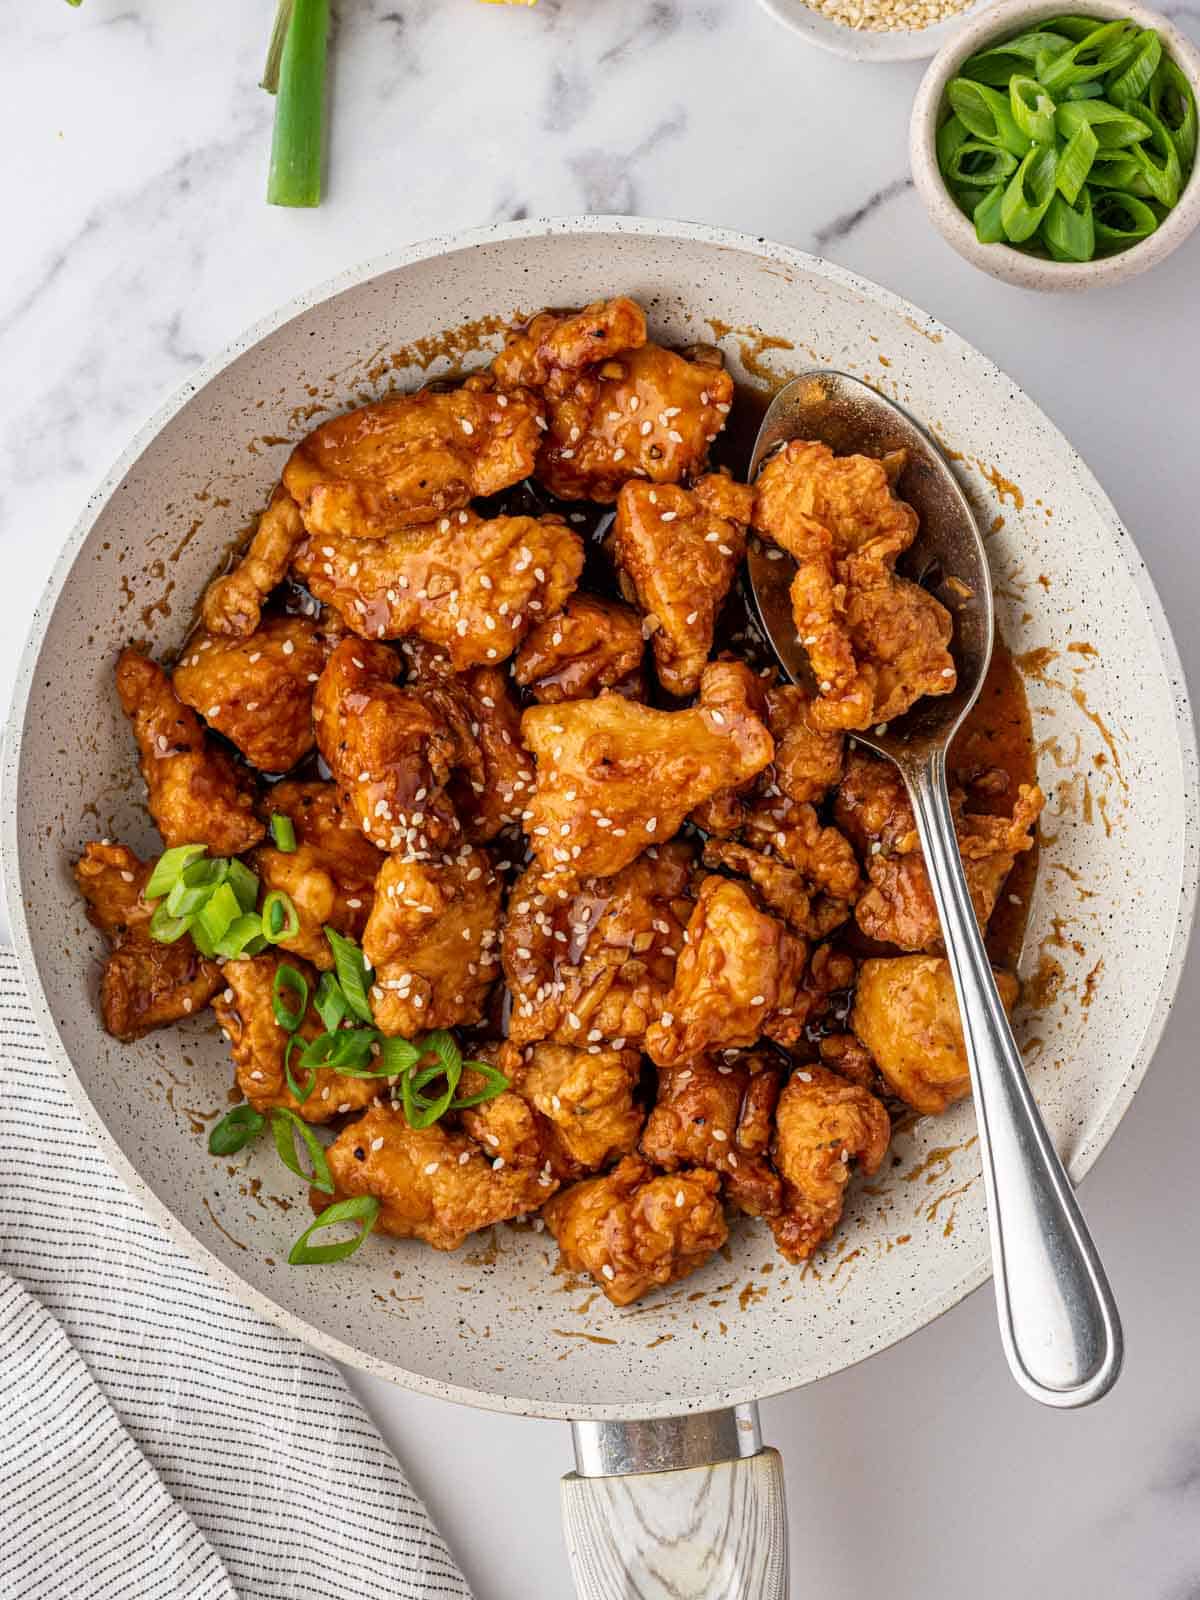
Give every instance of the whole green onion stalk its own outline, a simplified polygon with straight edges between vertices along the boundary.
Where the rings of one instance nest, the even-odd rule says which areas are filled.
[[[296,207],[312,207],[320,204],[325,112],[325,84],[330,0],[279,0],[262,86],[277,96],[267,196],[269,204]]]

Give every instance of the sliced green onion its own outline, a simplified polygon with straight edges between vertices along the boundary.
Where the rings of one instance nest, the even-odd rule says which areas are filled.
[[[342,1029],[336,1032],[323,1033],[306,1045],[300,1057],[300,1067],[304,1070],[324,1068],[340,1072],[347,1076],[383,1076],[382,1072],[364,1073],[360,1071],[372,1060],[372,1049],[379,1036],[374,1029]]]
[[[371,1230],[379,1213],[380,1203],[376,1197],[364,1195],[338,1201],[325,1209],[293,1245],[288,1257],[289,1265],[321,1264],[346,1259],[359,1248]],[[310,1245],[309,1240],[318,1231],[342,1222],[362,1222],[362,1228],[352,1239],[328,1245]]]
[[[254,914],[243,914],[233,921],[221,939],[216,941],[215,952],[221,960],[231,960],[243,956],[255,956],[267,948],[267,942],[262,935],[261,917]]]
[[[1147,97],[1149,109],[1166,129],[1175,144],[1183,172],[1189,172],[1195,161],[1197,149],[1197,105],[1189,81],[1174,61],[1164,55],[1154,76]]]
[[[349,1015],[350,1009],[336,977],[332,973],[326,972],[321,975],[315,997],[314,1006],[327,1032],[335,1032],[344,1019]]]
[[[1102,82],[1090,81],[1069,86],[1063,93],[1063,100],[1070,102],[1103,97],[1104,89]]]
[[[1169,209],[1175,205],[1178,199],[1183,180],[1181,165],[1175,143],[1160,120],[1145,107],[1139,107],[1143,117],[1150,125],[1151,137],[1149,141],[1138,145],[1130,151],[1153,198]]]
[[[235,858],[229,860],[227,881],[237,898],[242,912],[247,914],[253,912],[257,903],[259,884],[258,876],[240,861]]]
[[[1146,29],[1141,33],[1136,47],[1130,59],[1105,85],[1108,99],[1118,106],[1128,106],[1142,98],[1148,89],[1162,57],[1162,44],[1159,35],[1152,29]]]
[[[1057,107],[1055,118],[1057,132],[1061,138],[1069,140],[1081,125],[1090,125],[1101,148],[1107,151],[1133,145],[1150,136],[1151,130],[1148,124],[1124,109],[1111,105],[1105,99],[1066,102]]]
[[[264,900],[261,915],[263,936],[271,943],[278,943],[295,937],[300,932],[300,919],[294,904],[289,896],[281,890],[270,891]]]
[[[265,1126],[266,1118],[248,1104],[243,1103],[235,1107],[216,1123],[210,1132],[208,1140],[208,1152],[215,1156],[228,1156],[236,1153],[259,1136]]]
[[[422,1053],[420,1048],[407,1040],[394,1037],[383,1037],[380,1042],[380,1057],[386,1069],[386,1076],[397,1076],[409,1070],[420,1061]]]
[[[165,898],[166,909],[174,916],[191,916],[203,906],[214,891],[227,878],[228,862],[221,858],[195,860],[181,871]]]
[[[309,1073],[307,1084],[301,1084],[293,1073],[291,1066],[293,1051],[300,1049],[302,1057],[306,1047],[304,1041],[296,1034],[292,1034],[288,1039],[284,1054],[284,1067],[285,1081],[289,1090],[299,1105],[305,1103],[313,1091],[316,1083],[317,1075],[315,1068]]]
[[[1074,206],[1092,168],[1098,149],[1098,142],[1091,126],[1085,123],[1079,126],[1059,154],[1056,176],[1057,187],[1069,205]]]
[[[1019,158],[1029,149],[1030,141],[1021,131],[1014,119],[1008,97],[997,90],[960,77],[950,81],[946,90],[947,102],[972,136],[990,144],[998,144]]]
[[[198,927],[214,946],[223,939],[232,925],[243,914],[236,895],[227,882],[223,882],[214,889],[205,902],[194,915],[192,921],[193,931]]]
[[[160,903],[155,909],[150,920],[149,931],[152,938],[161,943],[174,943],[189,931],[189,920],[185,917],[174,917],[168,912],[165,903]]]
[[[190,844],[171,848],[162,854],[157,861],[143,892],[147,900],[159,898],[172,888],[184,868],[207,854],[207,846],[202,844]]]
[[[470,1070],[485,1078],[485,1087],[476,1093],[454,1099],[449,1107],[451,1111],[465,1109],[495,1098],[510,1087],[510,1080],[501,1072],[487,1063],[477,1060],[470,1060],[463,1063],[464,1070]]]
[[[991,243],[1002,242],[1005,238],[1001,214],[1005,185],[998,184],[978,201],[971,214],[975,227],[977,239],[982,243]]]
[[[185,920],[194,945],[200,954],[209,959],[215,959],[217,955],[216,942],[212,940],[196,917]]]
[[[369,1024],[374,1021],[367,991],[372,981],[372,974],[358,945],[326,924],[324,931],[333,953],[338,980],[351,1012],[362,1021]]]
[[[1051,144],[1055,136],[1055,103],[1038,82],[1030,77],[1016,75],[1009,82],[1009,94],[1012,113],[1017,126],[1030,142],[1038,144]]]
[[[292,0],[278,0],[277,8],[260,87],[274,95],[278,89],[280,64],[292,14]]]
[[[1097,248],[1106,252],[1127,247],[1145,238],[1158,227],[1158,218],[1145,202],[1130,194],[1104,190],[1093,198],[1093,222]]]
[[[1107,188],[1136,192],[1134,186],[1141,183],[1141,170],[1137,162],[1127,152],[1106,157],[1098,156],[1090,169],[1087,181],[1094,188]]]
[[[329,23],[329,0],[293,0],[291,17],[284,40],[279,65],[274,128],[266,199],[270,204],[298,207],[313,207],[320,203],[327,40]]]
[[[1091,260],[1095,253],[1095,237],[1091,197],[1085,189],[1077,204],[1072,204],[1060,193],[1055,195],[1047,211],[1042,231],[1045,241],[1066,259],[1078,262]]]
[[[1072,41],[1080,41],[1087,38],[1097,29],[1097,18],[1080,15],[1065,15],[1045,21],[1041,26],[1046,30],[1062,36]]]
[[[1001,215],[1006,237],[1014,243],[1025,242],[1036,232],[1055,192],[1057,157],[1054,146],[1033,146],[1008,183],[1002,202]]]
[[[1050,60],[1070,48],[1069,42],[1056,33],[1032,31],[981,52],[969,58],[960,69],[962,75],[980,82],[1001,87],[1005,86],[1014,73],[1028,71],[1031,64],[1035,66],[1042,60]]]
[[[960,144],[945,175],[952,182],[967,186],[989,188],[1006,179],[1017,169],[1017,157],[1002,147],[976,139],[969,139]]]
[[[293,853],[298,849],[294,824],[290,817],[281,813],[272,813],[270,820],[270,829],[276,848],[285,853]]]
[[[276,971],[272,987],[272,1007],[276,1023],[288,1033],[294,1033],[302,1024],[308,1009],[309,985],[306,978],[295,968],[284,962]],[[299,997],[295,1007],[289,1007],[284,994],[289,991]]]
[[[968,130],[957,114],[951,114],[941,125],[937,132],[935,141],[938,164],[943,173],[948,171],[958,149],[970,136]]]
[[[1043,88],[1053,96],[1072,84],[1102,77],[1125,63],[1136,47],[1139,30],[1126,19],[1118,19],[1099,27],[1094,27],[1090,33],[1041,68],[1039,78]]]
[[[271,1112],[272,1132],[277,1154],[289,1170],[323,1192],[333,1194],[335,1189],[324,1147],[307,1124],[296,1113],[285,1107],[275,1107]],[[298,1134],[312,1162],[312,1171],[308,1172],[302,1166],[296,1153],[295,1139]]]

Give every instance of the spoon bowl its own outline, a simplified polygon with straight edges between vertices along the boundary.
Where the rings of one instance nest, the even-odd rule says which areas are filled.
[[[881,459],[902,450],[906,458],[896,487],[919,515],[919,532],[906,557],[907,574],[943,602],[954,620],[951,648],[958,676],[951,694],[923,698],[902,717],[852,734],[864,747],[897,764],[908,789],[958,1000],[978,1126],[1001,1339],[1013,1375],[1026,1392],[1047,1406],[1077,1407],[1102,1397],[1119,1376],[1123,1349],[1119,1317],[1100,1259],[1034,1100],[989,962],[959,854],[946,774],[950,742],[979,694],[989,664],[994,634],[994,604],[986,550],[973,513],[944,455],[926,430],[898,406],[858,379],[836,371],[815,369],[798,375],[777,394],[760,427],[747,476],[752,484],[765,461],[789,439],[819,440],[838,454],[861,453]],[[750,584],[762,626],[788,678],[812,688],[812,677],[792,612],[789,590],[795,567],[788,553],[755,537],[747,554]]]

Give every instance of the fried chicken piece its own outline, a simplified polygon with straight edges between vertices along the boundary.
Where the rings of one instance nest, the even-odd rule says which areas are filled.
[[[956,672],[947,648],[953,633],[950,615],[936,599],[894,572],[895,558],[912,544],[918,526],[915,511],[892,493],[889,465],[860,456],[835,457],[825,444],[793,439],[762,468],[755,485],[754,527],[797,558],[791,596],[798,634],[805,647],[819,692],[808,715],[817,730],[860,729],[898,717],[922,696],[948,693],[955,687]]]
[[[970,1093],[970,1080],[961,1021],[949,964],[942,956],[910,955],[896,958],[866,960],[860,969],[850,1026],[869,1051],[892,1092],[923,1115],[937,1115]],[[1010,973],[995,970],[996,982],[1006,1011],[1010,1013],[1020,992],[1018,982]]]
[[[648,622],[657,624],[651,642],[660,683],[670,693],[682,698],[695,693],[712,648],[717,616],[743,558],[754,496],[752,488],[734,482],[726,473],[702,476],[690,490],[669,483],[657,488],[643,481],[628,481],[620,491],[612,546],[627,598],[636,599]]]
[[[728,1233],[720,1201],[720,1179],[715,1172],[694,1169],[656,1177],[652,1167],[636,1155],[629,1155],[609,1174],[583,1181],[553,1197],[542,1213],[559,1246],[563,1265],[570,1271],[589,1273],[614,1305],[627,1306],[652,1288],[674,1282],[697,1269],[724,1244]]]
[[[701,884],[672,987],[660,1016],[646,1032],[644,1048],[658,1066],[673,1066],[715,1049],[749,1047],[765,1034],[786,1045],[800,1036],[803,1024],[795,1011],[808,948],[781,921],[762,912],[751,893],[735,881],[712,875]]]
[[[761,770],[773,757],[773,740],[746,700],[745,680],[754,678],[747,668],[734,673],[732,663],[714,663],[704,672],[698,705],[675,713],[653,710],[608,691],[596,699],[527,709],[522,719],[522,735],[538,762],[538,787],[523,820],[534,852],[544,872],[561,868],[575,876],[611,876],[657,839],[671,838],[691,809],[721,789],[736,785]]]
[[[866,1090],[815,1064],[796,1069],[780,1094],[772,1159],[784,1185],[783,1211],[768,1219],[780,1253],[792,1263],[804,1261],[833,1234],[841,1217],[852,1163],[868,1177],[878,1171],[890,1143],[891,1123],[884,1105]]]
[[[784,918],[794,931],[809,939],[821,939],[847,920],[863,885],[851,843],[835,828],[822,826],[813,807],[781,798],[760,801],[745,813],[739,841],[709,839],[702,855],[705,866],[722,867],[750,879],[766,907]]]
[[[313,968],[301,960],[269,951],[252,958],[240,958],[223,964],[224,987],[212,1006],[231,1045],[238,1088],[257,1112],[284,1106],[312,1124],[326,1123],[337,1114],[360,1109],[379,1093],[379,1080],[343,1076],[330,1068],[316,1068],[310,1091],[301,1102],[287,1086],[286,1055],[291,1036],[275,1020],[272,995],[277,971],[287,964],[309,984],[310,1004],[295,1037],[308,1042],[326,1031],[311,1003],[318,977]],[[293,1079],[302,1087],[309,1081],[293,1054]],[[289,990],[285,996],[289,1007],[295,1006],[298,997]]]
[[[468,1136],[436,1124],[422,1131],[411,1128],[400,1110],[384,1105],[372,1108],[343,1131],[326,1152],[338,1199],[373,1194],[381,1203],[374,1229],[399,1238],[419,1238],[437,1250],[456,1251],[471,1233],[507,1219],[537,1211],[556,1184],[554,1178],[544,1184],[537,1168],[509,1165],[485,1155]],[[330,1197],[313,1191],[314,1209],[324,1209]]]
[[[201,610],[203,625],[211,635],[245,638],[258,628],[263,603],[272,590],[284,580],[295,548],[304,537],[304,528],[299,509],[281,483],[276,488],[266,509],[259,518],[254,535],[233,569],[210,584],[203,598]]]
[[[461,828],[445,789],[460,751],[458,741],[437,707],[424,703],[418,694],[394,685],[401,668],[400,658],[387,646],[347,638],[332,652],[316,687],[313,710],[318,748],[363,833],[383,851],[405,850],[420,857],[457,839]]]
[[[835,801],[835,819],[863,853],[870,885],[857,904],[855,914],[860,929],[871,938],[911,951],[942,949],[940,924],[907,792],[895,766],[855,750],[848,760],[846,774]],[[1038,786],[1020,785],[1011,817],[966,813],[963,791],[952,791],[951,802],[960,854],[978,921],[985,928],[1016,855],[1033,847],[1034,828],[1045,801]]]
[[[203,716],[207,724],[231,740],[251,765],[265,772],[284,772],[295,766],[313,749],[315,741],[312,717],[313,688],[327,659],[328,645],[317,625],[309,617],[278,614],[263,620],[255,631],[243,637],[231,638],[202,631],[194,636],[173,674],[173,686],[180,700]]]
[[[72,870],[86,903],[89,920],[104,934],[111,947],[101,981],[101,1014],[105,1030],[124,1043],[203,1010],[223,983],[219,966],[200,956],[188,934],[167,945],[151,937],[148,929],[155,902],[146,903],[143,892],[153,869],[124,846],[90,842]]]
[[[773,772],[774,781],[785,796],[800,804],[819,802],[839,782],[843,773],[845,736],[841,731],[823,732],[814,727],[810,714],[813,699],[803,687],[788,684],[771,687],[766,694],[766,721],[776,745]]]
[[[543,1041],[516,1052],[521,1057],[520,1076],[513,1079],[518,1092],[554,1129],[558,1140],[578,1171],[592,1171],[634,1151],[646,1117],[633,1098],[640,1076],[641,1055],[638,1049],[597,1046],[583,1048]]]
[[[674,483],[703,471],[710,443],[723,426],[733,399],[733,380],[719,365],[693,361],[646,341],[645,316],[631,300],[594,303],[579,314],[563,316],[548,312],[534,318],[527,329],[514,335],[491,368],[501,386],[526,385],[541,391],[550,425],[542,440],[535,471],[538,480],[559,498],[614,502],[623,482],[636,475],[660,483]]]
[[[249,777],[239,772],[225,752],[209,742],[199,718],[180,702],[165,671],[147,657],[129,647],[122,652],[116,668],[116,684],[122,708],[131,720],[139,751],[139,765],[148,790],[148,810],[168,847],[203,842],[214,856],[235,856],[254,846],[263,836],[264,826],[254,814],[255,792]]]
[[[501,516],[486,520],[465,509],[426,526],[410,527],[371,541],[333,534],[309,537],[296,551],[293,569],[316,597],[336,610],[353,633],[375,639],[416,636],[444,649],[457,671],[505,660],[538,621],[557,612],[575,587],[583,568],[584,553],[581,539],[558,517]]]
[[[503,1165],[536,1168],[543,1181],[539,1186],[548,1192],[556,1182],[576,1180],[583,1172],[565,1150],[554,1126],[541,1114],[520,1086],[524,1071],[521,1052],[506,1042],[489,1043],[474,1050],[474,1055],[500,1070],[509,1079],[510,1087],[472,1107],[465,1108],[458,1113],[459,1125],[493,1162],[499,1160]],[[466,1063],[456,1092],[459,1098],[469,1098],[488,1087],[484,1076]]]
[[[454,857],[430,863],[390,856],[376,879],[374,904],[363,936],[363,953],[375,972],[372,999],[376,1025],[386,1034],[404,1037],[481,1020],[486,995],[499,970],[498,944],[503,886],[487,853],[465,844]]]
[[[386,858],[364,835],[333,783],[288,781],[275,784],[263,801],[263,812],[283,814],[294,823],[296,850],[285,852],[266,842],[256,850],[251,860],[265,890],[287,893],[294,906],[301,926],[295,936],[277,941],[280,950],[302,957],[323,971],[334,967],[332,951],[323,931],[326,925],[356,941],[360,940],[372,906],[375,879]]]
[[[540,704],[555,704],[594,696],[600,689],[610,687],[635,699],[641,699],[644,644],[640,619],[630,607],[576,591],[556,615],[534,626],[513,660],[513,677],[517,684],[528,689]]]
[[[414,524],[431,521],[468,504],[473,497],[493,494],[531,475],[540,438],[541,406],[535,397],[515,386],[500,394],[487,376],[478,373],[450,391],[428,388],[361,407],[321,425],[295,448],[284,469],[283,482],[298,504],[309,534],[376,539]]]
[[[819,1041],[819,1051],[822,1063],[849,1081],[877,1095],[885,1091],[885,1086],[869,1051],[853,1033],[828,1034]]]
[[[767,1055],[748,1054],[717,1060],[708,1056],[698,1056],[675,1068],[659,1068],[657,1101],[647,1121],[639,1146],[643,1155],[657,1166],[673,1172],[682,1166],[700,1166],[722,1173],[729,1198],[748,1214],[759,1216],[778,1211],[783,1196],[780,1183],[766,1158],[781,1081],[780,1063]]]
[[[511,995],[510,1037],[516,1045],[547,1038],[566,1044],[595,1044],[602,1040],[640,1041],[649,1023],[659,1016],[672,981],[692,903],[689,896],[693,854],[681,840],[652,848],[610,878],[586,878],[569,890],[544,882],[536,865],[526,870],[510,892],[502,942],[504,970]]]
[[[516,824],[533,791],[535,779],[533,760],[521,742],[520,715],[506,672],[487,666],[455,674],[446,655],[421,641],[406,641],[401,647],[413,670],[406,688],[428,706],[440,713],[458,743],[447,794],[470,843],[486,843],[508,826]]]

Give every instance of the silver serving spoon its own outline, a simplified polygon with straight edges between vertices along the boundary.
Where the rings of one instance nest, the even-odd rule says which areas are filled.
[[[903,410],[854,377],[814,368],[788,383],[772,401],[759,431],[749,469],[750,482],[775,448],[794,437],[823,441],[838,454],[855,452],[880,457],[901,448],[909,453],[899,491],[920,515],[920,530],[905,562],[908,575],[922,582],[953,614],[957,687],[951,695],[926,699],[887,727],[853,735],[862,745],[899,767],[912,803],[963,1021],[981,1149],[1001,1339],[1013,1376],[1031,1397],[1055,1407],[1078,1407],[1104,1396],[1119,1374],[1124,1350],[1120,1322],[1108,1281],[1069,1182],[1033,1099],[976,921],[957,846],[946,782],[946,757],[952,738],[978,696],[990,661],[994,622],[991,580],[983,541],[968,503],[938,445]],[[811,673],[797,636],[788,591],[794,568],[791,558],[752,539],[747,566],[761,622],[784,670],[792,681],[811,684]]]

